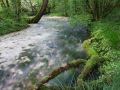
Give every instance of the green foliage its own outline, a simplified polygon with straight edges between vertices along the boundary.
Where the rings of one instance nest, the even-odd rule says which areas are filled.
[[[97,54],[97,52],[92,48],[90,44],[91,44],[90,40],[85,40],[82,46],[83,46],[83,47],[87,53],[89,57],[94,56],[98,55]]]
[[[118,52],[120,49],[120,41],[119,43],[120,39],[120,23],[119,19],[120,13],[118,10],[118,8],[116,8],[108,17],[100,21],[96,22],[93,23],[92,28],[92,37],[96,38],[95,39],[92,44],[92,47],[101,55],[106,55],[104,56],[108,55],[109,59],[111,59],[110,57],[113,56],[113,57],[119,54],[114,55],[116,54],[112,54],[115,52]],[[114,18],[116,19],[113,19]]]
[[[103,89],[101,90],[119,90],[120,86],[120,61],[116,61],[118,62],[113,62],[112,64],[108,62],[107,64],[110,66],[105,65],[107,66],[104,65],[104,69],[105,68],[107,73],[105,73],[96,81],[94,81],[96,82],[91,84],[94,85],[96,83],[96,86],[95,87],[99,86],[101,89],[99,90]]]
[[[119,24],[112,22],[105,22],[101,21],[103,22],[97,22],[94,26],[96,27],[93,27],[94,32],[93,30],[93,36],[98,39],[102,39],[102,43],[104,46],[108,45],[114,47],[118,47],[119,43],[120,44],[119,40],[120,42],[120,35],[119,37],[120,33],[120,24],[118,23]]]
[[[63,16],[68,16],[77,15],[81,14],[82,10],[83,9],[81,9],[83,5],[82,6],[83,2],[82,4],[83,0],[50,0],[49,3],[49,5],[51,13],[58,13]]]
[[[27,27],[28,26],[25,17],[24,19],[24,15],[22,16],[20,21],[16,20],[15,17],[13,10],[10,8],[2,8],[1,12],[0,10],[1,15],[0,24],[0,35],[2,35],[17,31],[18,31]]]
[[[120,3],[120,1],[118,0],[85,0],[85,8],[88,13],[92,14],[93,18],[93,20],[100,20],[100,19],[105,17],[110,13],[111,13],[112,10],[116,7],[117,7],[117,4]]]
[[[59,13],[60,15],[67,16],[81,15],[81,14],[86,12],[87,13],[91,14],[92,15],[92,19],[95,20],[100,20],[100,19],[105,17],[110,14],[113,9],[118,6],[118,2],[119,4],[120,2],[119,0],[59,0],[61,1],[57,0],[50,0],[49,3],[49,8],[51,13]]]
[[[91,16],[90,15],[86,13],[85,15],[85,13],[83,14],[71,16],[70,21],[70,22],[73,26],[77,24],[78,23],[83,24],[81,25],[88,26],[91,22]]]
[[[115,49],[113,51],[112,49],[108,51],[105,55],[105,57],[109,58],[110,61],[114,62],[115,61],[119,61],[120,59],[120,51]]]
[[[111,12],[113,13],[110,13],[107,17],[100,21],[94,22],[91,28],[92,28],[92,36],[94,39],[91,44],[93,48],[97,51],[98,54],[99,52],[99,55],[106,57],[108,61],[106,61],[106,63],[102,66],[101,66],[100,70],[102,74],[103,77],[110,76],[110,77],[112,76],[116,76],[120,66],[120,41],[119,43],[120,39],[120,23],[119,19],[120,13],[118,10],[118,8],[115,9]],[[112,85],[110,81],[109,84],[102,84],[103,90],[109,90],[107,89],[114,90],[118,90],[119,86],[118,86],[120,82],[116,81],[116,80],[120,78],[119,77],[116,79],[112,78]],[[105,83],[104,81],[101,82]],[[119,83],[114,83],[117,82]],[[112,88],[114,89],[111,89]]]
[[[119,24],[120,20],[120,9],[119,11],[120,7],[119,7],[117,8],[116,8],[113,10],[112,11],[105,19],[104,17],[104,21],[111,21],[116,23],[116,25]]]
[[[13,32],[18,31],[27,27],[28,26],[26,22],[25,21],[17,22],[12,19],[4,19],[0,21],[0,35],[8,34],[9,33]]]

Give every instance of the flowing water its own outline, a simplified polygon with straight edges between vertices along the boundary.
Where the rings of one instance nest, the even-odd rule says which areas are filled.
[[[61,48],[59,44],[60,40],[57,38],[60,36],[60,32],[66,28],[68,28],[69,27],[68,18],[64,17],[54,17],[46,16],[42,18],[42,19],[39,23],[35,24],[31,24],[30,27],[22,31],[13,33],[3,36],[0,37],[0,90],[23,90],[26,81],[32,81],[30,82],[35,83],[39,80],[46,75],[47,75],[54,69],[60,66],[64,63],[68,62],[68,60],[69,56],[66,54],[61,54],[62,52]],[[71,76],[65,73],[62,76],[63,80],[68,79],[70,80]],[[53,85],[56,83],[53,79],[52,81],[48,82]],[[67,71],[72,75],[75,71],[76,70]],[[82,47],[80,45],[80,50],[83,51]]]

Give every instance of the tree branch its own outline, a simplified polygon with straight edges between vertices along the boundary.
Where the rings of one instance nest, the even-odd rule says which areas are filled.
[[[43,78],[37,86],[37,89],[35,90],[40,90],[41,86],[46,83],[48,82],[57,76],[61,73],[71,68],[74,68],[79,67],[80,64],[85,64],[86,60],[80,59],[79,60],[75,60],[58,68],[52,71],[54,72],[51,73],[47,76]]]

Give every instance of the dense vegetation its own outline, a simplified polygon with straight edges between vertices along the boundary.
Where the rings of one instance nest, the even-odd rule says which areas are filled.
[[[76,90],[109,90],[119,90],[120,86],[120,81],[119,83],[120,77],[119,75],[120,71],[120,20],[120,0],[49,0],[48,5],[44,14],[54,16],[65,16],[70,17],[70,24],[75,25],[79,23],[82,25],[86,26],[89,30],[90,35],[89,39],[88,39],[83,42],[83,46],[86,51],[88,55],[87,60],[88,60],[83,70],[78,78],[77,82],[77,86],[76,86],[71,89]],[[0,35],[20,30],[28,26],[28,19],[30,19],[37,14],[42,3],[42,1],[40,0],[0,0],[0,5],[1,3],[0,10]],[[94,77],[90,80],[86,79],[87,76],[90,77],[89,73],[93,72],[93,69],[96,68],[96,64],[97,68],[96,72],[99,72],[99,76],[98,74],[96,79],[96,75],[94,73]],[[102,65],[101,63],[102,60]]]
[[[6,0],[6,3],[5,0],[1,0],[0,3],[1,4],[0,9],[0,35],[1,35],[12,32],[20,30],[24,28],[25,27],[27,27],[27,24],[23,18],[25,17],[21,17],[20,12],[17,11],[21,11],[18,9],[20,9],[19,5],[13,3],[17,3],[19,2],[14,2],[14,0],[11,0],[10,4],[8,0]],[[15,7],[18,6],[18,8]]]

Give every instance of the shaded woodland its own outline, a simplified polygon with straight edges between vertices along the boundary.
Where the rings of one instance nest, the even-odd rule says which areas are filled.
[[[82,46],[84,49],[87,55],[85,59],[77,58],[76,60],[70,61],[64,65],[53,70],[50,74],[45,76],[42,80],[39,81],[39,83],[33,84],[33,90],[109,90],[119,90],[120,86],[120,75],[119,77],[120,71],[120,0],[0,0],[0,36],[10,33],[19,31],[29,27],[29,24],[33,24],[40,22],[41,18],[44,16],[52,16],[50,17],[57,16],[68,17],[69,19],[69,24],[74,27],[79,24],[87,29],[89,36],[82,41]],[[82,64],[82,69],[80,69],[79,74],[75,82],[75,85],[71,86],[66,86],[62,88],[59,87],[61,86],[46,86],[46,83],[53,79],[60,74],[72,68],[79,68]],[[68,30],[67,29],[68,38],[71,34],[72,36],[72,31]],[[74,49],[71,55],[75,56],[77,54],[79,57],[79,53],[74,53]],[[79,32],[75,35],[79,37]],[[73,40],[70,43],[74,44]],[[75,32],[73,30],[73,36]],[[29,88],[26,90],[30,90]],[[69,38],[68,39],[70,42]]]

